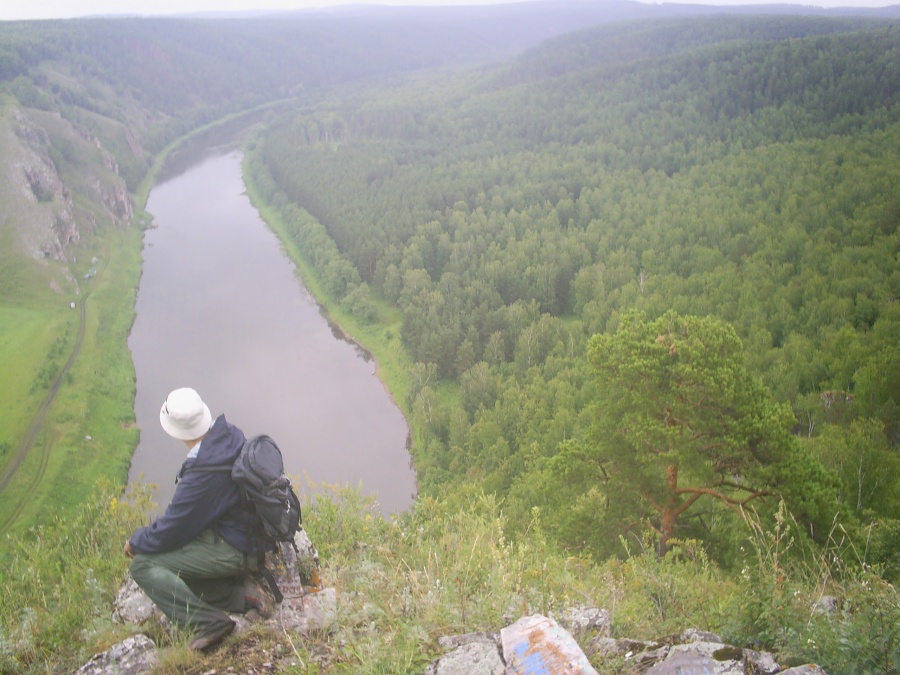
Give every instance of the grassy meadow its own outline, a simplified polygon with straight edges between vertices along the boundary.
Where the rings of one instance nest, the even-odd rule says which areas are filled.
[[[8,306],[0,308],[0,368],[3,372],[5,385],[0,392],[0,428],[3,434],[0,440],[0,464],[4,465],[11,457],[20,437],[25,433],[34,410],[41,404],[41,383],[54,376],[60,365],[59,356],[66,346],[66,336],[71,330],[77,317],[73,311],[62,311],[52,308],[46,310]]]
[[[4,532],[20,531],[49,514],[77,506],[86,499],[101,475],[120,485],[126,478],[130,457],[137,442],[137,432],[133,425],[134,372],[126,340],[133,320],[134,294],[140,271],[141,233],[134,228],[110,230],[101,245],[86,260],[97,259],[97,274],[83,283],[75,310],[60,296],[27,303],[26,307],[3,307],[0,312],[3,329],[0,344],[0,362],[8,375],[3,390],[2,420],[5,467],[37,417],[44,417],[30,452],[10,481],[0,505],[0,525]],[[57,378],[60,386],[49,408],[47,402]],[[79,329],[80,304],[84,302],[84,327]]]

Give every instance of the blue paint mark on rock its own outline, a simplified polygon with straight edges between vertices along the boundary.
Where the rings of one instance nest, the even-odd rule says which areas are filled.
[[[570,633],[561,627],[552,619],[539,615],[521,618],[515,623],[501,630],[501,641],[508,675],[597,675],[597,671],[591,666],[585,654]]]

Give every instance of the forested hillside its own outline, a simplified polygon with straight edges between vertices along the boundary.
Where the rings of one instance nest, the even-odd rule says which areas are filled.
[[[537,505],[560,544],[604,555],[620,551],[617,535],[640,536],[642,522],[669,536],[702,538],[719,560],[741,566],[734,510],[739,504],[770,512],[782,497],[812,538],[823,542],[837,521],[848,531],[871,525],[869,559],[898,571],[900,399],[900,200],[900,43],[896,25],[822,19],[720,18],[594,28],[547,42],[508,64],[448,81],[422,78],[413,85],[351,93],[300,109],[270,127],[254,171],[270,173],[269,195],[283,190],[287,220],[333,294],[366,321],[388,321],[376,304],[382,299],[400,311],[402,342],[417,361],[407,402],[416,432],[415,462],[424,492],[458,498],[484,490],[501,496],[514,528],[526,528]],[[680,418],[663,402],[660,370],[696,392]],[[608,363],[603,354],[639,359],[642,335],[671,350],[672,363]],[[702,411],[718,399],[719,418]]]
[[[377,77],[383,74],[487,58],[506,47],[503,35],[495,41],[476,40],[454,28],[432,31],[434,21],[416,22],[404,16],[374,22],[352,15],[235,21],[145,19],[94,20],[0,24],[0,81],[10,82],[10,92],[26,107],[60,111],[68,118],[92,128],[97,126],[96,117],[109,118],[128,127],[145,152],[117,153],[132,190],[147,169],[146,160],[179,134],[229,113],[344,81]]]

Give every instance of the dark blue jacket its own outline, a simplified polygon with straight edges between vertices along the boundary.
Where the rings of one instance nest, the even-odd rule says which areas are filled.
[[[242,552],[250,554],[255,552],[254,542],[248,537],[247,514],[239,490],[228,471],[189,470],[209,466],[231,465],[239,455],[245,440],[244,432],[226,421],[224,415],[220,415],[202,441],[197,458],[186,459],[179,474],[180,478],[171,501],[164,514],[149,526],[138,529],[130,539],[131,548],[138,553],[157,553],[171,551],[182,547],[194,539],[206,528],[212,528],[224,540]]]

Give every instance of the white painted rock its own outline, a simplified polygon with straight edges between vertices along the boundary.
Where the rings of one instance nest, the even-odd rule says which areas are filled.
[[[553,673],[580,675],[598,675],[596,670],[591,666],[586,656],[571,634],[560,626],[552,619],[539,615],[521,618],[515,623],[501,630],[501,638],[503,653],[508,675],[535,675]]]

